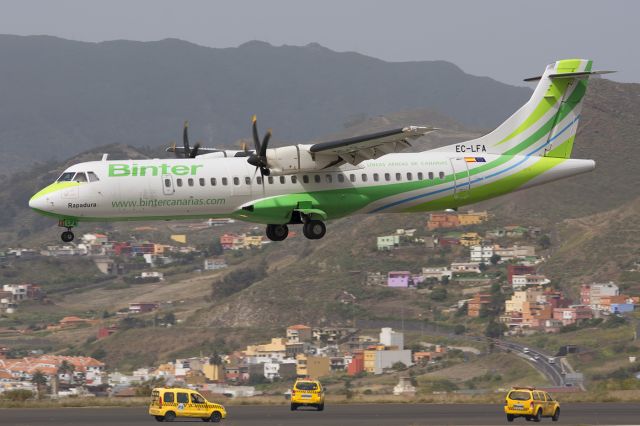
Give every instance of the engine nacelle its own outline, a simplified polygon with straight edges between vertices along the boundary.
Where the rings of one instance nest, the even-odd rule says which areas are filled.
[[[268,149],[267,152],[267,161],[269,168],[273,174],[292,174],[302,172],[309,172],[318,171],[330,165],[336,159],[329,156],[323,156],[312,154],[309,149],[311,145],[299,145]]]

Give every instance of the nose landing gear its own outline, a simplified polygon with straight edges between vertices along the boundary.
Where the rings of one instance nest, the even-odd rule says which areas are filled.
[[[58,226],[63,227],[67,229],[66,231],[62,232],[61,236],[61,240],[66,243],[72,242],[74,239],[74,233],[71,231],[74,226],[77,226],[78,222],[77,219],[71,218],[67,218],[63,219],[59,219]]]
[[[67,231],[62,232],[61,237],[62,241],[66,243],[71,242],[74,240],[74,234],[71,230],[71,227],[67,228]]]

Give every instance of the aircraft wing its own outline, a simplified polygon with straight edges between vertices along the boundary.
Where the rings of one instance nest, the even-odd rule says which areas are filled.
[[[348,138],[339,140],[317,143],[309,147],[309,151],[316,156],[326,156],[339,157],[330,165],[335,165],[345,162],[355,165],[363,161],[378,158],[386,154],[400,152],[411,146],[410,141],[418,138],[427,133],[437,130],[437,128],[417,126],[410,126],[401,128]]]
[[[166,152],[171,152],[175,153],[179,157],[183,157],[185,151],[184,147],[178,146],[171,146],[165,149]],[[203,147],[199,147],[198,150],[198,155],[206,154],[211,153],[217,152],[221,152],[221,149]]]

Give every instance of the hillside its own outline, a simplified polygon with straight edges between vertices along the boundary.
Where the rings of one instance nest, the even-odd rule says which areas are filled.
[[[137,146],[157,146],[178,138],[183,119],[190,119],[193,139],[209,145],[234,145],[238,139],[250,137],[250,116],[258,114],[262,128],[274,128],[274,143],[318,139],[341,130],[343,123],[367,117],[420,108],[434,109],[472,127],[490,128],[506,118],[528,98],[531,89],[506,85],[488,78],[468,75],[451,63],[441,61],[392,63],[350,52],[335,52],[316,44],[277,47],[261,42],[250,42],[235,48],[217,49],[204,47],[173,39],[151,42],[118,41],[87,43],[42,36],[27,37],[0,35],[0,57],[12,59],[0,63],[0,92],[3,96],[0,112],[0,142],[3,148],[0,164],[4,169],[16,170],[33,160],[64,159],[82,150],[115,143]],[[492,108],[484,107],[490,99]]]

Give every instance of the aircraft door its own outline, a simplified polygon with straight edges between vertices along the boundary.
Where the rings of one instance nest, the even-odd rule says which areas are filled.
[[[163,194],[166,195],[173,195],[175,192],[174,184],[172,175],[166,174],[167,175],[162,175],[162,182]]]
[[[470,178],[468,165],[464,157],[455,157],[450,159],[454,176],[455,185],[454,194],[454,199],[463,199],[468,197],[468,193],[470,189]]]

